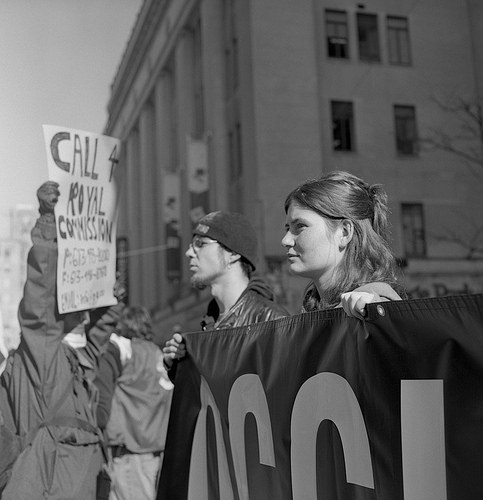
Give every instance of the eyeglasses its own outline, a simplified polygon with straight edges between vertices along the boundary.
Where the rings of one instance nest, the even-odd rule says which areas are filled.
[[[202,238],[198,236],[194,236],[189,246],[196,254],[199,250],[205,246],[214,243],[218,243],[218,241],[216,240],[210,240],[202,239]]]

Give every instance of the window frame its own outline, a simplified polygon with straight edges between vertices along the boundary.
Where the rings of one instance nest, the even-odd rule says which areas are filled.
[[[401,220],[404,243],[404,249],[406,258],[427,258],[427,249],[425,225],[424,208],[423,203],[401,203]]]
[[[336,152],[353,152],[356,150],[355,143],[355,119],[354,106],[352,101],[330,100],[332,132],[332,149]],[[340,146],[336,146],[336,141],[340,141]]]
[[[408,66],[412,65],[412,59],[409,28],[409,21],[407,17],[403,16],[387,15],[386,20],[386,27],[388,51],[388,64],[393,65]],[[402,23],[397,27],[397,22]],[[401,26],[403,21],[406,26]]]
[[[343,10],[333,9],[325,9],[326,50],[327,57],[331,59],[350,59],[349,40],[349,25],[347,12]],[[338,43],[334,42],[336,38]],[[338,15],[340,19],[336,19]]]
[[[416,107],[412,105],[393,104],[393,108],[396,154],[401,157],[415,156],[419,155],[417,122],[416,113]]]
[[[378,15],[364,12],[356,12],[357,30],[357,37],[359,56],[359,60],[362,61],[372,63],[381,63],[381,49],[379,23]],[[361,22],[363,19],[375,21],[371,27],[369,23],[365,24]],[[367,40],[362,41],[362,35],[366,34]]]

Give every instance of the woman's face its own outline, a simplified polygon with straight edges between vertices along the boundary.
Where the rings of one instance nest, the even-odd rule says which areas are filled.
[[[343,237],[343,228],[342,224],[334,231],[327,223],[326,219],[314,211],[293,202],[289,207],[286,218],[286,232],[281,244],[286,247],[290,274],[306,277],[314,281],[319,291],[324,289],[331,281],[337,266],[342,259],[346,245],[341,244]]]

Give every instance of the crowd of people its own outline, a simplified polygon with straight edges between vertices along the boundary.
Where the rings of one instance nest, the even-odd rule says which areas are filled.
[[[56,183],[48,181],[37,190],[40,216],[32,231],[32,246],[28,258],[27,280],[19,310],[21,341],[17,349],[9,354],[0,344],[1,383],[0,388],[0,490],[2,499],[154,499],[162,462],[173,387],[178,363],[187,353],[182,331],[177,331],[161,350],[156,344],[151,316],[144,307],[119,304],[92,310],[59,315],[56,300],[57,241],[54,209],[60,194]],[[301,306],[302,312],[341,306],[348,315],[363,319],[367,303],[405,298],[404,290],[398,285],[396,260],[390,249],[387,198],[381,185],[370,185],[354,175],[344,172],[332,172],[317,179],[305,182],[292,191],[285,200],[286,224],[282,244],[286,251],[290,274],[309,279]],[[201,330],[228,328],[277,319],[290,314],[275,300],[273,291],[257,272],[257,235],[246,216],[233,212],[217,211],[204,216],[195,227],[192,240],[187,251],[193,288],[210,288],[212,298],[200,325]]]

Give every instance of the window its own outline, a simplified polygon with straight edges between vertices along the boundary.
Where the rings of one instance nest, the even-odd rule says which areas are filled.
[[[423,205],[420,203],[405,204],[404,202],[401,206],[404,241],[406,257],[426,257],[426,248],[424,222]]]
[[[358,36],[359,56],[360,60],[378,62],[380,61],[380,56],[379,37],[377,16],[373,14],[357,13],[357,20]]]
[[[327,10],[325,12],[327,44],[327,53],[328,57],[337,58],[343,58],[347,59],[349,56],[347,15],[345,11]]]
[[[397,65],[410,65],[411,63],[409,37],[408,19],[404,17],[387,16],[388,53],[389,63]]]
[[[332,122],[333,144],[333,151],[354,151],[354,121],[353,106],[351,102],[337,101],[331,101]]]
[[[396,142],[396,147],[398,155],[417,155],[418,151],[417,142],[417,134],[415,108],[412,106],[407,106],[395,105],[394,107]]]

